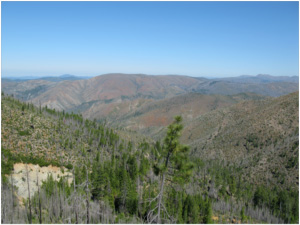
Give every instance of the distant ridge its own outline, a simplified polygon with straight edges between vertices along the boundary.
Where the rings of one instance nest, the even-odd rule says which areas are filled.
[[[297,76],[273,76],[266,74],[259,74],[255,76],[249,75],[243,75],[236,77],[217,78],[216,78],[212,80],[225,81],[237,83],[265,83],[280,82],[284,82],[299,83],[299,77]]]
[[[190,93],[232,95],[243,93],[255,93],[260,95],[276,97],[293,92],[298,91],[299,87],[299,82],[298,77],[276,77],[268,75],[261,75],[250,77],[244,77],[212,79],[200,78],[178,75],[156,75],[134,74],[113,73],[96,76],[91,78],[73,76],[75,75],[65,74],[58,77],[47,77],[31,80],[12,82],[12,80],[2,79],[2,90],[8,94],[12,94],[16,97],[23,100],[31,101],[37,104],[40,102],[44,105],[61,110],[70,110],[88,102],[101,101],[111,102],[115,101],[132,100],[140,98],[157,100],[171,97],[182,94]]]
[[[61,78],[66,78],[75,77],[77,76],[69,74],[66,74],[58,76]]]
[[[74,80],[89,79],[93,77],[89,76],[79,76],[68,74],[62,74],[64,75],[56,76],[50,76],[36,77],[32,76],[16,77],[2,77],[2,80],[12,81],[23,82],[21,81],[36,80],[46,80],[56,82],[58,82],[66,80]]]

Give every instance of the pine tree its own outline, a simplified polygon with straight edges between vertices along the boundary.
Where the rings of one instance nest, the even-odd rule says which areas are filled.
[[[181,224],[183,224],[184,223],[182,215],[183,213],[182,198],[182,193],[177,193],[178,204],[177,207],[177,219],[176,223]]]
[[[213,223],[212,216],[212,205],[210,200],[208,199],[207,198],[206,204],[206,208],[205,212],[204,223],[208,224],[212,224]]]
[[[164,145],[158,155],[158,163],[154,165],[153,169],[156,175],[160,175],[160,181],[159,194],[153,200],[157,200],[157,204],[155,208],[148,212],[148,222],[152,223],[153,222],[161,223],[161,211],[163,211],[170,217],[166,211],[166,208],[163,203],[163,197],[165,185],[165,181],[167,176],[174,182],[182,183],[187,182],[192,172],[193,167],[192,163],[188,159],[188,155],[189,147],[179,144],[179,139],[183,128],[181,116],[176,116],[174,122],[168,126],[167,135],[164,140]],[[157,208],[157,215],[153,216],[154,212]]]
[[[242,209],[240,215],[241,213],[241,220],[243,224],[246,220],[245,209],[245,207],[242,207]]]
[[[136,185],[134,181],[131,181],[129,185],[128,194],[126,200],[126,207],[127,211],[131,214],[135,214],[137,213],[138,205],[138,197]]]

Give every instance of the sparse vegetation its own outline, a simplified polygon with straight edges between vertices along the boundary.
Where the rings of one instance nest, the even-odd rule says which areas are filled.
[[[298,170],[298,140],[295,140],[296,130],[291,124],[283,137],[281,132],[275,133],[264,124],[259,127],[265,135],[261,136],[251,127],[242,134],[239,130],[233,132],[236,126],[231,126],[222,110],[215,111],[212,119],[207,115],[197,119],[203,122],[203,140],[192,146],[189,155],[186,147],[179,144],[179,132],[174,139],[166,138],[164,142],[129,137],[127,131],[115,130],[95,120],[84,119],[82,115],[54,110],[47,107],[36,107],[31,104],[23,103],[11,97],[2,95],[2,148],[1,152],[2,168],[2,197],[2,205],[5,210],[3,221],[9,223],[13,220],[23,223],[29,223],[29,208],[33,209],[30,219],[34,224],[40,221],[47,223],[139,223],[158,221],[165,223],[284,223],[298,223],[298,205],[299,193],[296,184],[290,185],[294,180],[286,180],[286,174],[292,174]],[[14,213],[15,208],[11,207],[12,197],[12,188],[9,176],[13,171],[13,165],[17,162],[30,163],[42,166],[54,165],[65,168],[73,173],[73,182],[69,184],[62,176],[58,182],[51,177],[40,186],[40,191],[31,196],[31,201],[24,200],[24,209],[15,201],[15,207],[19,207],[19,214]],[[251,174],[247,167],[261,169],[262,173],[269,173],[265,165],[268,161],[273,174],[268,183],[256,183],[261,173]],[[234,111],[232,119],[243,129],[245,123],[250,121]],[[164,167],[169,150],[173,149],[172,163]],[[169,126],[169,136],[176,127],[182,129],[178,119],[177,124]],[[272,166],[273,161],[281,159],[281,163],[275,167]],[[209,150],[211,155],[198,154],[201,147],[203,154]],[[174,144],[175,149],[167,147],[169,141]],[[238,154],[242,154],[244,161],[238,161]],[[162,203],[160,212],[157,203],[160,198]],[[289,146],[287,151],[282,151],[282,146]],[[222,157],[216,157],[216,150],[220,153]],[[183,163],[191,161],[194,166],[192,171],[190,163]],[[218,123],[217,132],[212,127]],[[161,174],[169,174],[162,179]],[[208,135],[210,142],[204,139]],[[285,181],[277,184],[273,181]],[[265,153],[270,149],[270,156]],[[235,148],[243,150],[238,153]],[[160,191],[163,183],[164,191]],[[275,156],[273,148],[277,149]],[[274,139],[278,139],[275,146]],[[155,214],[160,216],[155,219]],[[223,125],[220,121],[226,121]],[[255,122],[251,126],[256,127]],[[267,160],[272,156],[272,160]]]

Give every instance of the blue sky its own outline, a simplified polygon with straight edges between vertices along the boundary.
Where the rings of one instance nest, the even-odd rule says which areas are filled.
[[[112,72],[155,74],[177,74],[194,76],[217,77],[264,74],[293,76],[298,75],[299,51],[299,45],[298,2],[2,2],[1,44],[2,48],[2,76],[54,76],[68,73],[83,76],[93,76]]]

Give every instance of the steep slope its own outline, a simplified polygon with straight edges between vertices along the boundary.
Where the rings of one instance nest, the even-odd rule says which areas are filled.
[[[87,201],[89,201],[91,211],[90,215],[91,223],[112,223],[120,221],[124,221],[122,215],[118,218],[119,212],[115,212],[107,198],[112,196],[100,190],[96,190],[96,176],[104,174],[98,172],[104,165],[111,169],[111,159],[116,159],[117,167],[123,169],[119,164],[127,167],[128,156],[133,159],[133,154],[137,157],[135,143],[131,143],[130,138],[124,140],[113,130],[93,121],[83,119],[81,115],[69,114],[45,108],[38,108],[10,97],[2,95],[1,108],[2,112],[1,143],[1,189],[2,223],[13,223],[60,223],[71,222],[71,216],[73,222],[85,223],[87,217],[84,212],[89,208]],[[132,213],[126,216],[126,223],[143,221]],[[112,187],[115,194],[120,192],[119,183],[116,179]],[[88,174],[90,182],[87,187],[82,185]],[[104,193],[105,198],[95,200],[95,195],[102,197]],[[100,209],[105,210],[100,218],[98,213]],[[146,174],[148,169],[144,168],[142,173]],[[142,154],[140,160],[146,161]],[[119,174],[119,170],[115,172],[114,177]],[[29,193],[30,189],[31,205],[29,199]],[[126,177],[130,177],[126,170]],[[137,184],[133,180],[132,185]],[[81,202],[83,198],[87,200]]]
[[[205,95],[197,93],[189,93],[157,101],[147,101],[142,104],[138,101],[138,106],[125,115],[121,115],[113,120],[106,119],[110,125],[124,127],[128,129],[140,132],[149,136],[154,137],[157,132],[165,127],[172,122],[173,118],[177,115],[181,115],[186,123],[192,121],[196,118],[211,111],[225,107],[227,107],[242,101],[252,99],[261,99],[265,97],[254,94],[242,94],[229,96],[213,95]],[[114,111],[118,111],[115,107]],[[114,106],[120,108],[122,107],[116,106]]]
[[[298,139],[299,117],[298,92],[276,98],[265,98],[261,96],[253,94],[242,94],[230,96],[210,95],[203,95],[195,93],[180,95],[172,98],[144,103],[142,106],[123,116],[116,117],[112,120],[107,119],[108,124],[132,130],[159,140],[165,135],[166,127],[175,115],[182,115],[184,122],[185,128],[183,132],[182,141],[186,144],[190,145],[193,150],[193,155],[207,160],[212,160],[216,159],[228,164],[236,166],[242,170],[244,178],[250,182],[257,184],[261,184],[273,186],[279,186],[282,188],[291,187],[296,188],[299,182],[298,173],[298,149],[299,137]]]
[[[35,164],[47,165],[51,164],[55,166],[65,166],[69,168],[76,164],[80,164],[88,160],[95,158],[97,152],[101,151],[101,156],[103,160],[108,156],[108,150],[111,150],[111,145],[114,145],[117,140],[119,144],[127,145],[129,141],[140,142],[147,139],[142,138],[138,135],[120,131],[116,132],[105,126],[94,121],[84,119],[81,115],[59,112],[46,108],[37,108],[32,104],[21,102],[9,96],[2,96],[1,106],[1,141],[2,153],[10,152],[7,154],[20,162],[28,161]],[[126,137],[125,141],[121,138]]]
[[[28,101],[40,95],[44,92],[51,88],[52,88],[57,85],[58,82],[81,80],[90,78],[88,77],[80,77],[72,75],[67,74],[56,77],[52,77],[32,78],[21,78],[23,77],[15,78],[2,78],[1,81],[1,87],[3,92],[10,95],[12,94],[17,98],[24,101]]]
[[[6,223],[13,221],[21,223],[30,223],[31,219],[30,205],[29,201],[24,201],[25,207],[20,207],[13,194],[16,189],[9,184],[8,180],[15,180],[15,175],[19,174],[23,178],[14,181],[14,185],[24,185],[26,180],[25,174],[15,168],[18,162],[38,164],[42,167],[52,164],[61,167],[53,169],[53,173],[60,171],[57,176],[49,177],[40,187],[40,194],[36,193],[31,197],[32,207],[32,223],[39,223],[84,223],[88,221],[92,223],[142,223],[147,222],[147,215],[155,210],[155,205],[148,202],[147,199],[156,199],[159,193],[159,177],[156,172],[155,167],[159,161],[164,146],[144,141],[129,141],[130,139],[121,139],[119,135],[111,129],[94,121],[83,119],[81,115],[71,114],[48,109],[35,107],[31,104],[24,103],[7,96],[2,96],[2,147],[1,151],[2,183],[2,220]],[[241,167],[236,158],[232,156],[232,163],[228,160],[224,163],[217,157],[205,157],[193,146],[190,159],[194,166],[194,170],[191,174],[191,180],[185,180],[184,184],[172,182],[172,174],[167,175],[163,200],[168,211],[175,220],[165,217],[163,222],[192,223],[202,223],[210,219],[217,223],[243,222],[254,223],[272,223],[298,223],[298,214],[296,206],[298,202],[295,186],[288,186],[270,183],[262,187],[255,183],[255,177],[248,182]],[[255,112],[255,106],[264,108],[269,114],[274,110],[285,107],[288,112],[296,108],[288,105],[294,105],[298,97],[292,94],[279,99],[248,102],[242,102],[233,106],[216,110],[211,114],[214,120],[210,120],[209,114],[202,115],[187,126],[197,131],[197,119],[207,118],[206,122],[213,125],[219,122],[217,115],[235,109],[238,117],[243,114],[241,108],[248,106],[246,113]],[[72,172],[73,181],[71,185],[61,174],[68,175],[62,165],[68,169],[75,168]],[[36,178],[35,174],[40,168],[36,167],[29,177],[31,185],[35,185]],[[178,96],[182,100],[169,103],[170,108],[177,108],[171,104],[184,103],[186,96]],[[205,99],[222,99],[224,96],[201,96]],[[247,95],[229,97],[233,102],[237,99],[247,98]],[[196,99],[202,95],[193,94],[186,99]],[[256,137],[249,137],[249,141],[255,146]],[[287,170],[287,178],[294,170],[292,161],[291,170]],[[214,143],[218,144],[218,132],[211,137],[217,139]],[[196,136],[195,143],[201,143],[200,136]],[[220,130],[222,136],[226,134],[226,128]],[[283,119],[289,115],[283,109]],[[289,125],[289,118],[281,123]],[[40,182],[44,175],[41,168]],[[290,130],[289,126],[283,126],[284,130]],[[253,168],[260,168],[253,164],[248,165]],[[5,176],[15,170],[13,176]],[[59,181],[54,181],[60,175]],[[125,130],[125,135],[130,136]]]
[[[108,104],[107,108],[111,108],[110,103],[118,103],[126,100],[147,99],[163,99],[175,96],[181,94],[195,92],[205,94],[212,94],[231,95],[240,93],[251,92],[262,95],[275,97],[287,94],[298,90],[298,85],[297,78],[293,77],[276,77],[264,75],[259,75],[254,77],[244,76],[236,78],[212,79],[199,78],[173,75],[155,76],[139,74],[107,74],[84,80],[73,80],[74,77],[60,77],[56,79],[40,78],[45,80],[13,81],[9,81],[3,78],[2,89],[6,94],[12,94],[20,99],[30,101],[37,105],[47,105],[51,108],[62,110],[74,111],[78,110],[88,115],[85,111],[95,104]],[[58,82],[60,79],[65,81]]]
[[[263,183],[271,185],[278,185],[282,187],[297,187],[299,182],[298,171],[298,152],[299,138],[298,134],[299,124],[299,102],[298,91],[288,95],[273,99],[250,101],[242,102],[228,108],[217,110],[211,113],[201,116],[187,124],[182,139],[186,143],[190,144],[194,149],[194,153],[204,159],[221,159],[230,164],[234,164],[243,170],[245,178],[254,183]]]
[[[50,89],[56,85],[56,83],[50,81],[42,80],[36,80],[18,81],[14,81],[7,79],[2,79],[1,86],[1,91],[5,93],[10,95],[14,95],[15,97],[24,101],[30,100],[41,95],[43,93],[49,89]]]
[[[53,88],[45,92],[39,96],[33,99],[33,103],[42,102],[43,106],[47,105],[52,108],[61,109],[70,109],[83,103],[95,101],[109,101],[126,99],[145,98],[160,99],[173,96],[184,93],[191,86],[196,82],[200,83],[202,82],[194,78],[182,76],[153,76],[139,75],[117,74],[109,74],[92,78],[88,80],[84,80],[69,82],[61,82]]]

